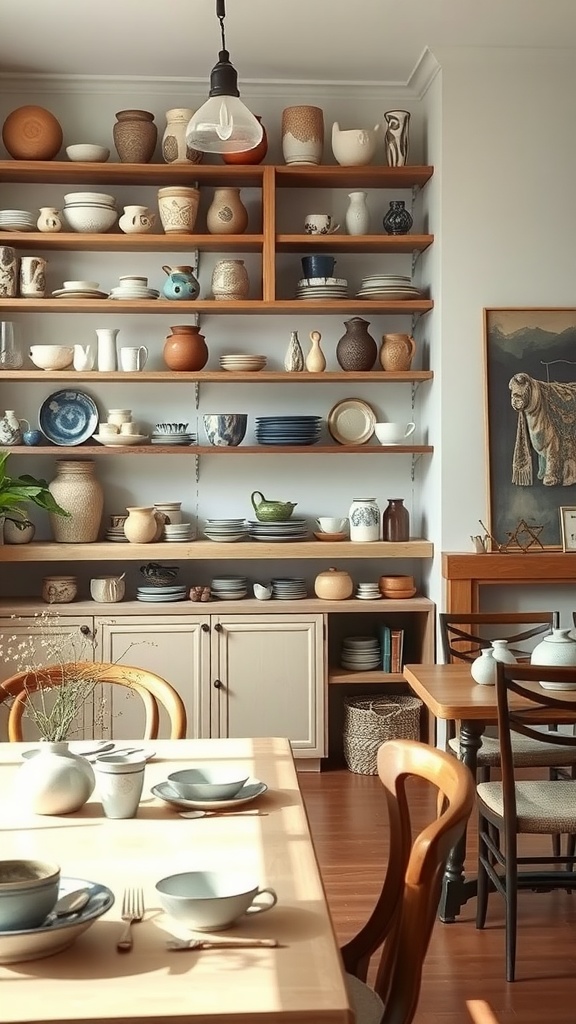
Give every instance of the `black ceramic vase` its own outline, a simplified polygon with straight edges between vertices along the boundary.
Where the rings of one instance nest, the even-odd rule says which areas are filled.
[[[369,323],[360,317],[354,317],[345,322],[346,333],[339,339],[336,349],[337,360],[342,369],[346,371],[370,371],[374,365],[378,351],[376,342],[368,332]]]
[[[383,225],[386,232],[391,235],[400,235],[407,234],[410,230],[413,224],[413,217],[405,207],[405,202],[400,200],[394,200],[390,202],[389,209],[383,219]]]

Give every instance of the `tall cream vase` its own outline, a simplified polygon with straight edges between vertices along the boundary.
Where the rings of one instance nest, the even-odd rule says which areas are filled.
[[[50,513],[50,523],[55,541],[61,543],[94,543],[98,538],[104,503],[104,495],[102,487],[95,475],[95,464],[93,460],[73,460],[57,460],[55,479],[49,483],[49,489],[55,499],[62,508],[70,513],[69,518]]]
[[[186,140],[186,132],[188,124],[194,113],[192,108],[172,108],[166,112],[166,126],[162,139],[162,155],[165,163],[186,164],[198,164],[202,162],[204,154],[194,149],[187,147]]]

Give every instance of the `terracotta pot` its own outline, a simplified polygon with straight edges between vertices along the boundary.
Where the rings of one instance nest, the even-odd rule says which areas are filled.
[[[28,105],[17,108],[9,114],[4,123],[2,131],[2,138],[7,151],[14,159],[27,160],[52,160],[58,153],[63,143],[63,133],[59,121],[51,112],[40,106]]]
[[[263,125],[263,137],[256,147],[247,151],[236,153],[228,153],[222,154],[223,161],[227,164],[250,164],[252,165],[261,163],[266,155],[268,148],[268,142],[266,130]],[[260,124],[261,122],[261,115],[254,115]]]
[[[199,327],[192,325],[178,325],[170,328],[171,334],[166,337],[163,350],[163,357],[166,364],[172,371],[197,371],[202,369],[208,361],[209,353],[204,336],[199,332]]]
[[[319,573],[314,582],[314,589],[317,597],[324,600],[344,600],[348,598],[352,595],[354,586],[352,579],[347,571],[332,567],[327,570]]]

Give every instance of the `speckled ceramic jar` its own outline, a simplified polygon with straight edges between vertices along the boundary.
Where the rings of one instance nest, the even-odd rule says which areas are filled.
[[[303,104],[285,108],[282,113],[282,148],[285,164],[293,164],[316,165],[321,163],[324,143],[324,121],[322,108]]]
[[[247,299],[249,292],[249,280],[247,271],[243,260],[237,259],[220,260],[215,266],[212,277],[212,292],[215,299],[220,300],[238,300]]]
[[[113,136],[115,147],[121,162],[126,163],[148,163],[153,158],[157,140],[157,127],[154,123],[154,116],[150,111],[131,109],[121,111],[116,114],[116,122],[113,127]]]
[[[215,189],[213,200],[207,212],[207,229],[210,234],[243,234],[248,226],[248,213],[240,198],[240,188],[227,187]]]
[[[189,122],[195,111],[189,108],[172,108],[166,112],[166,126],[162,140],[162,155],[165,163],[185,164],[183,163],[198,164],[202,162],[204,154],[186,145],[186,131]]]
[[[56,501],[62,508],[71,514],[68,518],[50,512],[49,516],[54,540],[61,543],[91,543],[97,540],[102,516],[104,500],[103,489],[95,475],[95,464],[93,460],[57,460],[55,479],[49,483],[49,489]]]

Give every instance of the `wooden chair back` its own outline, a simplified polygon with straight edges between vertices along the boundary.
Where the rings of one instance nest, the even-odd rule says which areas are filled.
[[[61,685],[67,674],[76,671],[89,673],[100,683],[124,686],[136,692],[143,701],[146,716],[145,721],[144,739],[154,739],[158,737],[160,718],[159,706],[164,708],[170,720],[170,739],[181,739],[186,737],[187,721],[185,706],[179,694],[165,679],[147,670],[130,666],[106,663],[77,662],[65,664],[49,665],[33,671],[22,671],[10,677],[0,684],[0,700],[12,699],[8,720],[8,737],[11,742],[23,741],[22,720],[26,710],[26,704],[31,695],[41,688],[52,688]]]
[[[437,912],[445,864],[451,849],[463,835],[475,801],[475,782],[468,768],[451,755],[420,742],[400,739],[385,742],[378,751],[377,764],[388,808],[389,856],[383,888],[368,921],[355,937],[343,946],[342,954],[346,970],[365,982],[371,957],[383,946],[374,988],[383,1001],[385,1008],[381,1024],[410,1024],[417,1010],[424,961]],[[442,798],[442,811],[421,831],[414,836],[406,784],[414,777],[430,785],[434,795]]]
[[[559,626],[559,611],[545,611],[543,612],[510,612],[462,613],[458,614],[446,613],[439,613],[439,622],[443,656],[445,664],[457,661],[472,662],[479,654],[481,649],[490,647],[493,639],[507,639],[511,651],[519,661],[529,660],[531,647],[527,642],[534,638],[544,636]]]

